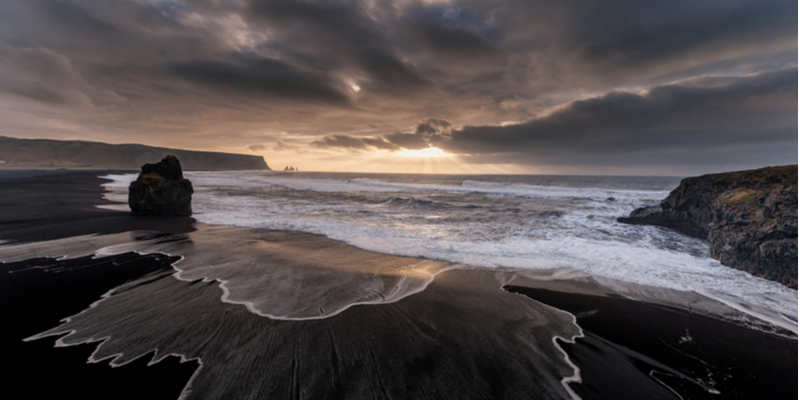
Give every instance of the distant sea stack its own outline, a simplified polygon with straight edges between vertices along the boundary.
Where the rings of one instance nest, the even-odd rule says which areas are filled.
[[[711,256],[727,266],[745,271],[757,276],[782,283],[792,288],[797,288],[798,270],[798,203],[797,199],[798,169],[796,165],[699,176],[684,179],[659,206],[640,208],[632,212],[629,217],[618,218],[620,222],[633,224],[656,225],[671,228],[688,235],[709,240]]]
[[[183,177],[180,163],[174,155],[168,155],[156,164],[146,164],[142,166],[142,170],[136,181],[132,182],[129,188],[128,202],[133,216],[191,216],[192,212],[191,205],[191,198],[193,191],[192,183]]]
[[[194,151],[155,147],[133,144],[124,144],[116,145],[96,142],[20,139],[0,136],[0,159],[3,167],[30,168],[91,168],[114,169],[138,169],[142,164],[160,159],[169,154],[174,155],[181,160],[184,170],[191,171],[248,170],[271,170],[262,156],[213,152]]]

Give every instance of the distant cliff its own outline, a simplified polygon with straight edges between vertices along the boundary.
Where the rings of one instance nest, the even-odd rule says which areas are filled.
[[[0,136],[0,166],[17,167],[101,168],[116,169],[139,169],[143,164],[159,160],[171,153],[180,159],[184,170],[270,170],[262,156],[172,149],[134,144],[122,144],[118,145],[95,142],[79,141],[65,141],[34,139],[19,139]]]
[[[725,265],[796,288],[798,276],[798,165],[792,165],[687,178],[658,206],[642,208],[633,211],[629,217],[618,218],[620,222],[664,226],[692,236],[709,240],[711,256]]]

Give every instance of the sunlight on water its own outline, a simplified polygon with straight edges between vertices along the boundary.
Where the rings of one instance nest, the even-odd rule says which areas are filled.
[[[708,256],[708,243],[660,227],[620,224],[615,219],[641,206],[657,204],[678,181],[666,178],[551,177],[468,177],[405,175],[323,174],[317,173],[285,175],[267,172],[189,172],[187,176],[194,182],[193,207],[198,221],[214,224],[241,226],[262,229],[293,230],[322,234],[364,249],[385,254],[433,259],[474,266],[534,269],[570,268],[591,275],[651,286],[702,293],[796,332],[797,291],[724,266]]]

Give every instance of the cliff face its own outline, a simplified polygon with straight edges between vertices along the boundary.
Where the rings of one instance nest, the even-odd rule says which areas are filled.
[[[270,170],[262,156],[211,152],[181,150],[132,144],[115,145],[96,142],[16,139],[0,136],[0,161],[4,161],[0,166],[24,168],[49,167],[74,168],[135,169],[150,161],[160,159],[169,154],[177,156],[181,161],[184,170],[190,171],[205,170]]]
[[[619,218],[619,222],[664,226],[698,238],[708,239],[711,256],[725,265],[796,288],[798,275],[798,238],[797,165],[793,165],[685,178],[659,206],[637,209],[627,217]]]

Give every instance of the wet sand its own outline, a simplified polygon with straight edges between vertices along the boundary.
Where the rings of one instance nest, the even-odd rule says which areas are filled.
[[[126,212],[99,209],[95,206],[115,204],[102,198],[103,189],[100,185],[109,181],[98,177],[112,173],[129,173],[138,171],[111,171],[27,170],[0,170],[0,240],[19,242],[41,241],[95,233],[116,233],[137,230],[150,230],[171,233],[181,233],[193,230],[193,219],[177,217],[171,218],[133,218]]]
[[[173,278],[172,257],[124,253],[95,259],[31,260],[0,265],[3,319],[15,327],[1,339],[12,364],[23,365],[8,382],[36,393],[75,394],[84,398],[177,398],[182,392],[190,398],[571,398],[570,390],[584,398],[740,398],[797,398],[797,341],[735,325],[703,315],[625,299],[570,293],[569,285],[523,287],[525,280],[514,280],[515,271],[471,268],[437,269],[438,275],[422,289],[386,303],[369,293],[364,296],[376,303],[356,305],[320,319],[278,320],[257,315],[242,304],[220,301],[225,294],[217,281]],[[103,203],[98,171],[53,171],[37,176],[0,176],[0,238],[14,243],[37,242],[95,233],[112,234],[150,230],[149,241],[156,237],[214,252],[214,232],[224,232],[229,241],[246,241],[250,248],[271,256],[271,272],[282,266],[304,271],[300,276],[314,281],[293,281],[292,285],[312,287],[317,294],[330,276],[338,276],[345,286],[351,279],[396,285],[396,278],[381,275],[381,264],[403,271],[406,259],[369,253],[317,235],[207,226],[188,218],[158,219],[133,218],[122,212],[94,208]],[[182,364],[172,355],[147,368],[148,360],[175,352],[193,360]],[[314,269],[337,263],[336,272],[323,278]],[[561,384],[576,371],[572,363],[580,369],[581,383]],[[106,342],[53,348],[54,339],[67,346],[108,337]],[[353,260],[357,267],[343,270],[335,260]],[[75,316],[113,288],[118,288],[88,311]],[[21,341],[51,328],[54,336]],[[252,306],[273,309],[280,302],[266,302]],[[517,286],[505,288],[525,297],[500,289],[508,281]],[[102,362],[85,365],[88,355]],[[59,328],[59,318],[74,317]],[[580,333],[574,345],[564,343]],[[183,390],[192,375],[190,390]],[[9,275],[5,271],[27,268]]]
[[[704,399],[732,398],[743,399],[767,398],[774,399],[794,399],[797,395],[797,364],[797,341],[724,322],[676,308],[617,297],[584,295],[510,285],[505,287],[509,292],[521,294],[574,314],[585,335],[574,344],[562,345],[572,360],[581,368],[584,384],[575,386],[575,391],[584,399],[614,398],[618,399],[653,398],[646,393],[631,393],[630,387],[615,385],[626,377],[639,378],[650,374],[673,388],[685,398]],[[625,365],[637,369],[637,374],[617,366]],[[607,362],[611,357],[621,359],[614,363]],[[707,391],[712,386],[719,394]],[[675,375],[683,375],[689,379],[679,379]],[[691,384],[692,379],[702,384]]]
[[[83,258],[60,262],[42,259],[19,263],[0,265],[0,314],[4,325],[0,332],[0,348],[6,367],[3,380],[10,393],[26,394],[17,398],[46,399],[50,398],[113,399],[177,399],[186,383],[197,368],[197,363],[179,363],[179,358],[173,357],[148,368],[146,358],[119,368],[111,368],[105,363],[87,365],[86,361],[95,349],[90,345],[54,349],[52,340],[22,342],[24,338],[58,325],[62,318],[78,313],[109,290],[127,281],[155,271],[170,271],[170,258],[129,254],[99,260]],[[30,269],[9,274],[8,272],[29,267],[34,265],[60,269],[57,273],[43,269]]]

